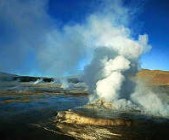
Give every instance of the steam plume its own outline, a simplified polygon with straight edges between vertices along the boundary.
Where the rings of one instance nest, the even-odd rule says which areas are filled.
[[[137,109],[145,113],[156,115],[165,116],[169,116],[169,106],[165,103],[154,93],[148,89],[143,86],[141,86],[139,82],[134,81],[134,77],[140,68],[139,61],[140,56],[152,47],[148,43],[148,35],[139,35],[138,39],[134,39],[131,35],[131,30],[121,22],[119,26],[116,18],[120,16],[117,11],[116,14],[109,13],[107,17],[98,16],[94,16],[90,21],[91,24],[88,24],[91,26],[89,35],[88,33],[89,38],[93,38],[92,45],[96,50],[94,54],[93,59],[89,65],[85,69],[85,74],[84,78],[90,87],[90,91],[95,94],[92,94],[90,100],[92,101],[97,99],[102,98],[109,102],[112,102],[115,108],[119,110],[133,109]],[[125,9],[119,2],[114,10],[122,10],[125,18],[127,13],[122,9]],[[112,16],[114,20],[110,20]]]
[[[93,93],[90,100],[94,100],[100,98],[104,98],[106,101],[113,102],[117,109],[135,107],[150,113],[151,114],[159,114],[165,116],[169,116],[169,108],[167,103],[163,103],[157,95],[145,88],[140,88],[140,84],[134,81],[133,78],[140,68],[139,59],[150,47],[148,44],[148,35],[138,35],[137,39],[132,36],[132,31],[129,27],[130,23],[130,17],[132,17],[133,13],[130,9],[125,6],[121,0],[114,0],[98,1],[99,4],[94,5],[96,11],[85,17],[83,23],[71,24],[66,24],[59,28],[54,19],[47,13],[48,1],[46,0],[31,0],[27,1],[13,0],[1,0],[0,5],[0,27],[3,27],[3,37],[0,41],[1,48],[0,55],[0,63],[0,70],[5,71],[16,70],[16,72],[28,74],[34,73],[32,66],[44,75],[48,75],[56,77],[68,74],[75,74],[81,63],[83,61],[85,67],[84,72],[84,80],[87,84],[91,93]],[[28,56],[34,57],[35,64],[28,66],[24,63],[31,58]],[[4,36],[10,32],[10,36]]]

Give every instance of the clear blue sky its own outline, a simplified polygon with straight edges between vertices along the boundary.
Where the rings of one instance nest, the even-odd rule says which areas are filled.
[[[146,32],[149,36],[149,41],[152,46],[152,50],[145,56],[143,57],[142,62],[143,67],[153,69],[169,70],[169,1],[167,0],[149,0],[145,5],[143,10],[144,10],[140,17],[140,19],[143,23],[143,25],[142,32]]]
[[[43,38],[36,37],[45,34],[47,29],[50,30],[49,24],[53,27],[50,28],[56,28],[54,26],[61,29],[65,24],[73,25],[77,23],[81,24],[89,14],[96,10],[100,0],[42,0],[43,2],[37,0],[31,3],[25,1],[21,2],[18,0],[2,0],[0,3],[0,50],[0,71],[20,74],[27,75],[51,75],[49,70],[44,72],[40,68],[42,64],[39,64],[37,59],[36,54],[39,48],[33,47],[42,42]],[[132,30],[137,34],[141,34],[146,33],[149,37],[149,42],[152,47],[151,51],[143,56],[141,59],[141,63],[142,67],[148,69],[152,69],[169,70],[169,0],[136,0],[139,4],[135,5],[135,0],[126,0],[126,5],[133,6],[137,6],[137,10],[136,15],[133,20],[131,26]],[[43,8],[46,8],[47,13],[44,13]],[[36,27],[33,23],[37,23]],[[29,45],[34,46],[30,48]],[[23,41],[16,41],[21,40]]]

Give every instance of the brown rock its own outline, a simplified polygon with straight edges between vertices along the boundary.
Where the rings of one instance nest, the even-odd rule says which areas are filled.
[[[132,125],[132,121],[130,120],[126,120],[121,118],[119,119],[120,118],[109,119],[89,117],[84,115],[77,112],[69,111],[62,111],[61,113],[60,111],[56,117],[56,121],[58,122],[72,124],[83,125],[87,125],[104,126],[130,126]]]

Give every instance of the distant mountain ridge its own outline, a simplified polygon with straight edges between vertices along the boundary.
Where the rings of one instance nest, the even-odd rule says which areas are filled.
[[[0,72],[0,81],[7,81],[14,80],[12,79],[18,75],[6,73],[4,72]]]
[[[151,85],[160,86],[169,86],[169,71],[153,70],[144,69],[140,71],[136,74],[136,78],[140,79]],[[41,79],[45,82],[51,82],[55,79],[54,78],[42,77],[26,76],[20,76],[13,74],[11,74],[0,72],[0,78],[1,82],[3,80],[17,80],[21,82],[26,82],[35,81],[39,79]],[[69,82],[72,82],[77,83],[81,81],[80,79],[80,75],[76,76],[70,76],[66,77]]]
[[[26,82],[34,82],[38,80],[42,80],[44,82],[48,82],[46,83],[53,82],[56,80],[57,80],[57,78],[47,77],[43,77],[29,76],[25,76],[12,74],[1,72],[0,73],[0,81],[11,81]],[[73,83],[78,83],[83,81],[80,79],[80,75],[72,75],[74,76],[69,76],[63,77],[63,79],[67,79],[67,81]],[[58,80],[61,80],[59,77]]]
[[[153,70],[144,69],[140,71],[137,73],[137,78],[144,80],[146,82],[151,85],[162,86],[169,86],[169,71]]]
[[[43,79],[44,82],[50,82],[54,80],[53,78],[43,77],[28,76],[23,76],[12,74],[1,72],[0,73],[0,81],[13,81],[28,82],[34,82],[38,80],[39,79]]]

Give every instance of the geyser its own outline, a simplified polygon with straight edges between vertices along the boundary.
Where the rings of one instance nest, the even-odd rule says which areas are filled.
[[[136,108],[140,110],[148,112],[152,114],[165,116],[169,116],[169,108],[168,103],[163,102],[157,95],[137,82],[133,78],[140,68],[139,62],[140,56],[152,47],[148,44],[148,35],[138,35],[138,37],[133,36],[131,20],[136,9],[130,9],[124,4],[122,0],[102,0],[96,1],[92,7],[92,12],[86,15],[81,23],[63,24],[62,26],[56,25],[56,20],[51,17],[48,12],[48,1],[35,0],[26,1],[14,0],[12,8],[10,1],[1,0],[0,9],[2,9],[0,13],[0,19],[4,24],[5,32],[7,28],[12,34],[1,43],[1,54],[3,62],[1,67],[3,71],[13,70],[20,71],[21,65],[24,73],[30,73],[32,69],[32,66],[28,67],[23,63],[34,58],[38,70],[44,74],[49,74],[50,76],[61,77],[67,74],[76,74],[77,70],[81,64],[82,60],[85,66],[83,79],[87,84],[91,93],[90,102],[102,98],[103,98],[108,102],[112,102],[114,107],[118,109]],[[13,53],[15,49],[19,53]],[[63,86],[66,88],[66,84]],[[22,12],[19,11],[21,8]]]
[[[151,47],[148,43],[148,35],[139,35],[137,39],[132,37],[132,30],[128,27],[129,17],[129,11],[119,0],[111,1],[107,0],[101,13],[97,12],[92,14],[87,18],[85,23],[76,25],[71,27],[69,26],[65,28],[66,34],[72,35],[73,33],[78,34],[78,46],[81,45],[87,55],[87,59],[90,60],[88,65],[85,65],[83,79],[89,87],[89,91],[91,94],[89,98],[89,104],[82,107],[67,111],[59,112],[56,118],[56,127],[63,133],[77,138],[78,134],[80,138],[87,139],[91,139],[90,135],[94,137],[93,139],[103,139],[112,131],[106,131],[106,134],[102,134],[103,130],[98,134],[97,129],[103,127],[107,130],[113,129],[105,127],[122,126],[125,128],[130,126],[133,127],[140,119],[145,127],[147,114],[168,117],[169,115],[169,106],[160,99],[157,94],[153,92],[140,82],[135,79],[136,74],[140,69],[140,65],[139,60],[142,54],[148,51]],[[126,120],[126,118],[131,118],[131,120]],[[96,130],[92,134],[91,130]],[[138,117],[145,117],[143,119]],[[111,140],[112,136],[110,136]]]
[[[91,43],[90,45],[94,51],[93,53],[93,57],[90,64],[85,67],[84,74],[84,79],[89,87],[89,91],[92,93],[90,97],[90,102],[94,102],[98,99],[103,99],[107,101],[113,103],[114,109],[121,110],[128,110],[135,109],[148,114],[162,116],[169,116],[169,108],[168,104],[163,102],[158,96],[149,89],[145,87],[138,81],[134,78],[136,74],[140,69],[140,65],[139,60],[142,55],[143,54],[148,51],[151,47],[148,43],[148,35],[139,35],[138,39],[132,38],[132,31],[128,27],[125,21],[127,20],[129,22],[128,18],[129,16],[128,10],[121,3],[116,1],[113,5],[117,5],[112,9],[116,11],[111,13],[108,9],[105,14],[95,14],[90,16],[87,23],[87,26],[85,26],[84,36],[87,44]],[[120,16],[123,20],[117,20]],[[118,13],[120,9],[121,13]],[[125,16],[125,20],[123,19]]]

